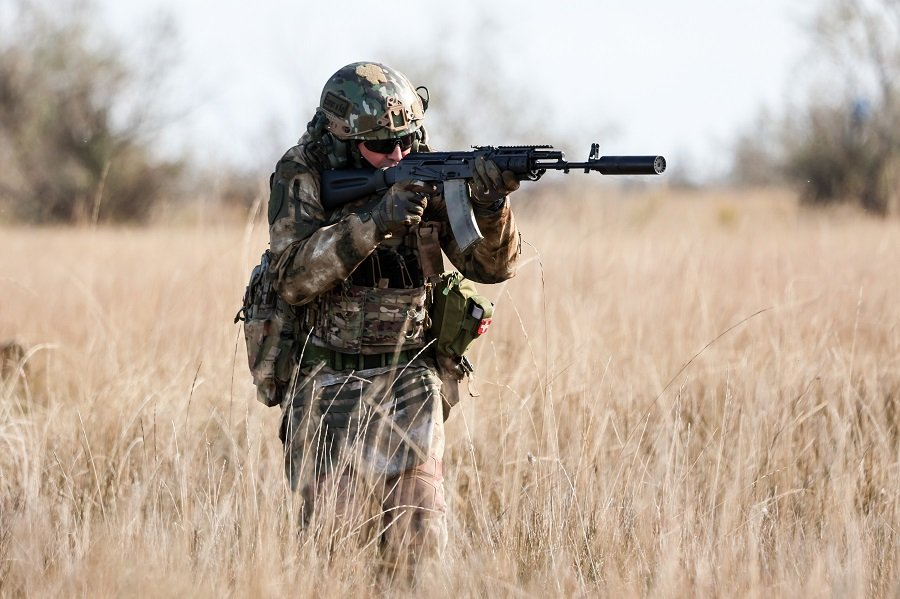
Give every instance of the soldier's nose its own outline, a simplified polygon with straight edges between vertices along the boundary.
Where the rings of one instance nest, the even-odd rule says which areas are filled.
[[[387,154],[387,157],[395,161],[399,162],[403,157],[403,153],[401,149],[399,144],[395,144],[391,153]]]

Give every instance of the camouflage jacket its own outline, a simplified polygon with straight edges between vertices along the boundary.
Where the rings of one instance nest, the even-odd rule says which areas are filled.
[[[378,250],[393,240],[382,240],[368,211],[378,198],[367,198],[344,206],[333,212],[326,211],[320,202],[320,172],[308,162],[304,148],[310,137],[306,133],[296,146],[288,150],[277,164],[273,175],[268,214],[270,229],[270,248],[274,257],[275,289],[286,302],[293,305],[305,305],[350,279],[356,269]],[[467,253],[461,252],[451,233],[442,197],[430,199],[422,223],[436,225],[440,247],[456,269],[473,281],[484,283],[497,283],[513,277],[519,250],[519,236],[508,201],[496,212],[475,211],[476,219],[485,239]]]

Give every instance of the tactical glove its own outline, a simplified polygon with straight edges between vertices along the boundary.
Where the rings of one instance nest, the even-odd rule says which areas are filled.
[[[495,210],[499,209],[508,194],[518,189],[520,184],[512,171],[501,171],[495,162],[479,157],[475,163],[475,172],[471,184],[471,198],[473,205],[481,208]]]
[[[388,236],[403,233],[408,226],[420,223],[427,201],[428,195],[436,193],[434,185],[426,184],[420,181],[405,180],[398,182],[391,186],[380,201],[371,212],[371,216],[381,234]]]

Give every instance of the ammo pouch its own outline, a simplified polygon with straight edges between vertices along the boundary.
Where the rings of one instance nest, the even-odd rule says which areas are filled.
[[[294,307],[281,300],[274,289],[270,266],[272,254],[267,250],[261,257],[260,264],[254,268],[244,294],[243,305],[235,317],[234,323],[242,320],[248,356],[248,363],[257,391],[257,399],[267,406],[280,405],[292,375],[298,346],[297,340],[298,320]]]
[[[432,325],[430,332],[435,344],[438,361],[460,380],[475,370],[464,354],[473,341],[485,333],[492,321],[493,305],[486,297],[478,294],[474,282],[464,278],[462,274],[454,271],[441,273],[434,283],[431,313]]]

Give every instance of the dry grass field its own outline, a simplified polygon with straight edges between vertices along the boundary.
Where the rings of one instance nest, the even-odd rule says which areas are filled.
[[[0,341],[17,338],[27,353],[5,369],[0,389],[0,595],[34,597],[403,596],[556,597],[585,596],[900,597],[900,225],[845,211],[806,213],[785,192],[676,194],[659,188],[625,196],[603,188],[592,197],[531,197],[520,200],[518,215],[525,242],[519,276],[506,284],[484,288],[497,305],[494,327],[475,351],[477,398],[466,399],[449,419],[446,476],[452,504],[448,558],[412,592],[374,575],[372,550],[343,551],[318,538],[296,534],[296,507],[282,475],[277,411],[255,402],[238,326],[232,323],[249,269],[266,244],[264,227],[221,223],[140,229],[0,229]]]

